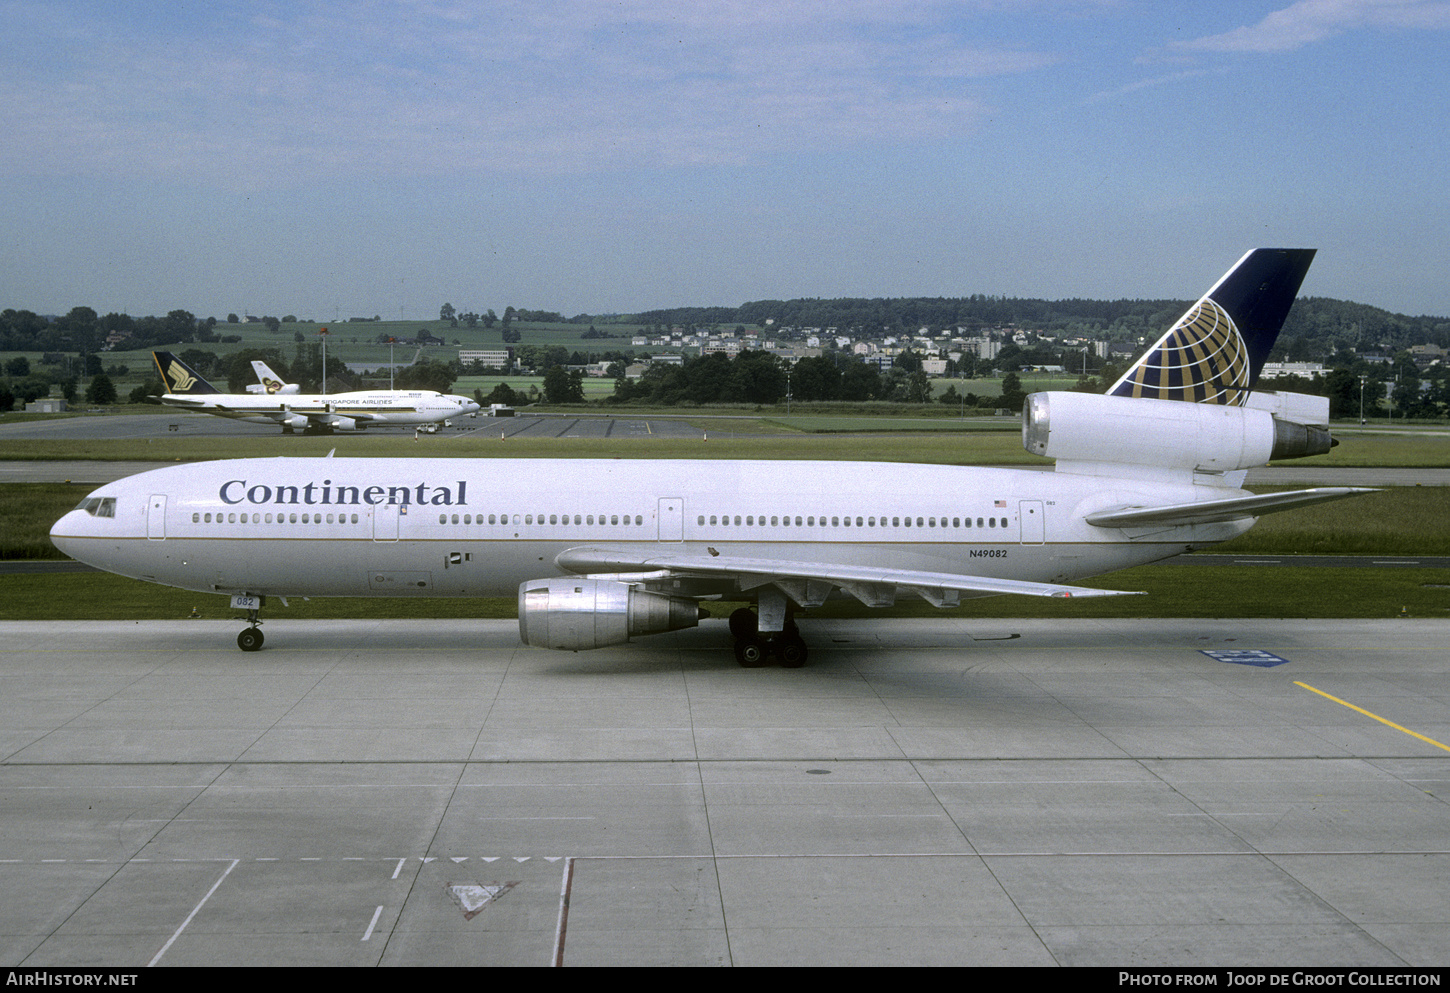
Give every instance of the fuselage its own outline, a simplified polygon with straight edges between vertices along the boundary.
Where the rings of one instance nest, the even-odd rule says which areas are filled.
[[[433,391],[355,391],[328,395],[314,394],[167,394],[160,398],[163,404],[179,407],[251,423],[276,424],[280,416],[291,414],[313,417],[327,415],[355,419],[359,426],[406,426],[439,423],[449,418],[477,412],[478,405],[467,398],[443,395]]]
[[[1242,534],[1252,520],[1130,529],[1093,527],[1083,517],[1110,505],[1190,502],[1244,491],[1171,482],[1042,471],[886,463],[729,461],[277,458],[218,461],[158,469],[103,486],[54,525],[53,542],[73,558],[122,575],[197,591],[310,596],[505,596],[529,580],[565,574],[554,557],[573,548],[667,549],[700,554],[821,562],[1058,583],[1160,559]]]

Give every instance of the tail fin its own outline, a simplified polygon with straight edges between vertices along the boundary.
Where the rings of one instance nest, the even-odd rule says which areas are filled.
[[[1247,253],[1108,391],[1110,395],[1164,399],[1235,406],[1245,405],[1315,255],[1315,249],[1255,249]]]
[[[297,392],[296,384],[287,384],[268,366],[262,360],[252,360],[251,364],[265,393],[272,394]]]
[[[168,352],[153,352],[153,358],[168,394],[218,394],[222,392],[210,384],[173,354]]]

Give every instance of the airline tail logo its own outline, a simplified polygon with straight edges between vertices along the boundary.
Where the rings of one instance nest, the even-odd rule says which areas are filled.
[[[1316,251],[1312,249],[1253,249],[1245,255],[1113,385],[1108,394],[1123,397],[1171,400],[1243,407],[1282,328]]]
[[[1114,395],[1239,406],[1246,404],[1251,382],[1251,372],[1247,345],[1228,313],[1211,299],[1204,298],[1182,318],[1113,390]]]
[[[170,386],[170,393],[184,393],[194,388],[197,382],[196,378],[184,368],[174,363],[169,363],[164,371]]]
[[[278,380],[271,378],[263,378],[262,382],[265,387],[266,394],[276,394],[282,388],[283,384]]]
[[[169,394],[215,394],[219,392],[170,352],[152,352],[153,359]]]

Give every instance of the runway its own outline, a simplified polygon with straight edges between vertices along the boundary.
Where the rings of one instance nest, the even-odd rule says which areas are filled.
[[[243,655],[232,644],[239,622],[0,623],[0,961],[7,965],[682,965],[1445,966],[1450,958],[1450,656],[1450,621],[1030,621],[958,619],[800,622],[813,651],[807,669],[739,669],[722,622],[585,654],[524,649],[512,622],[288,622],[282,609],[268,612],[266,649]]]

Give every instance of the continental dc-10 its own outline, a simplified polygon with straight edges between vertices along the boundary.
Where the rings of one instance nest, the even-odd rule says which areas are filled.
[[[262,648],[259,612],[267,597],[489,597],[516,594],[522,642],[544,649],[585,650],[697,625],[709,600],[745,601],[728,619],[739,663],[802,666],[808,653],[794,617],[842,594],[875,608],[912,596],[949,609],[965,598],[1005,594],[1068,597],[1121,595],[1120,591],[1070,586],[1077,580],[1211,546],[1246,532],[1262,514],[1367,492],[1356,488],[1318,488],[1256,496],[1242,488],[1247,469],[1271,460],[1325,453],[1330,447],[1327,398],[1251,391],[1314,256],[1310,249],[1256,249],[1247,253],[1103,395],[1065,392],[1032,393],[1022,411],[1026,450],[1056,460],[1053,471],[914,464],[805,461],[274,458],[212,461],[157,469],[102,486],[54,524],[51,540],[71,558],[120,575],[185,589],[228,595],[249,617],[237,640],[243,651]]]

